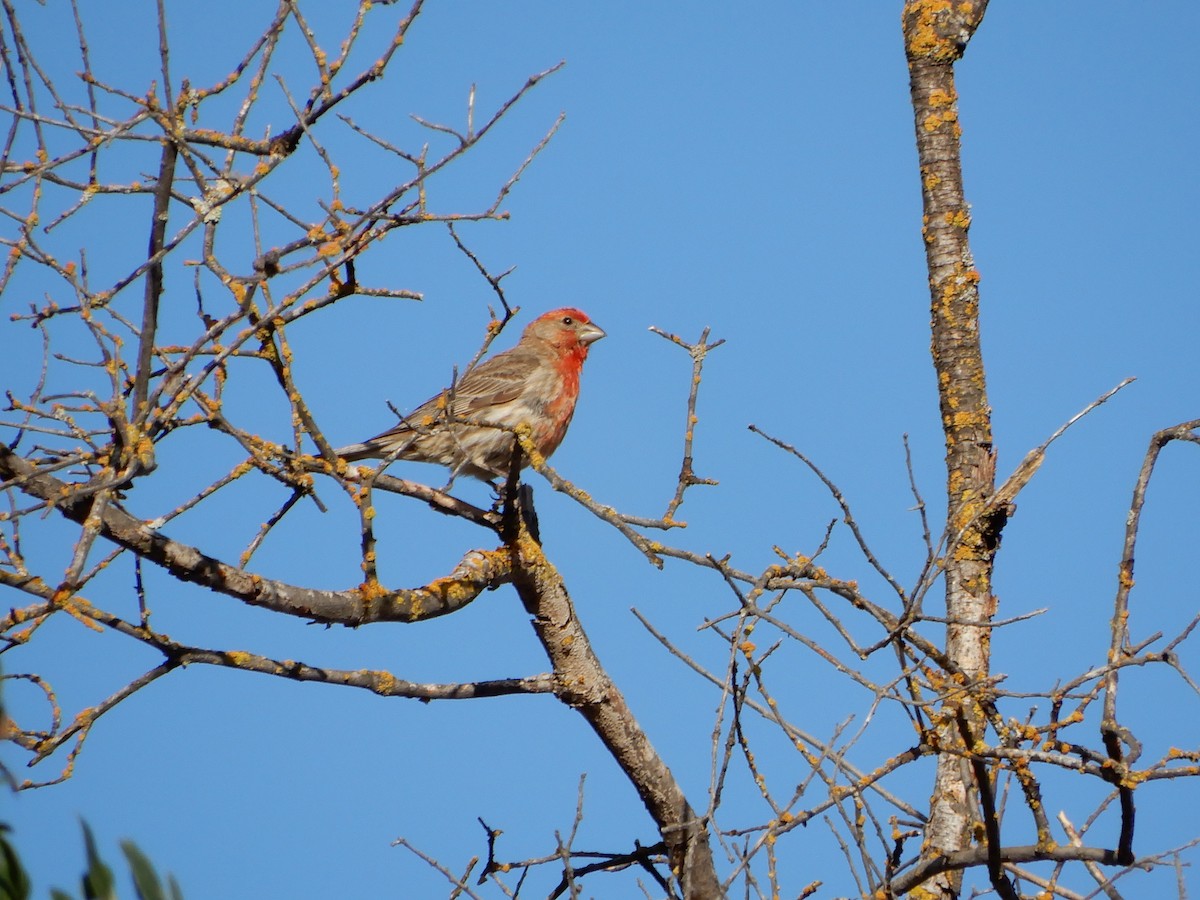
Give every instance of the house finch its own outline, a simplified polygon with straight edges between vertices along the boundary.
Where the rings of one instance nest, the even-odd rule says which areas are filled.
[[[425,402],[392,428],[367,441],[338,449],[337,454],[349,462],[372,457],[436,463],[451,468],[451,483],[460,473],[488,481],[506,478],[513,455],[512,428],[527,422],[534,446],[542,456],[549,457],[563,440],[573,415],[579,391],[579,376],[591,344],[606,335],[579,309],[561,308],[541,315],[527,326],[515,347],[488,359],[469,371],[452,387]]]

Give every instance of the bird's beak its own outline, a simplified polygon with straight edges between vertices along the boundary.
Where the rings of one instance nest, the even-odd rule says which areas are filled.
[[[598,326],[593,323],[587,323],[581,327],[577,333],[577,338],[583,345],[588,345],[605,337],[607,333]]]

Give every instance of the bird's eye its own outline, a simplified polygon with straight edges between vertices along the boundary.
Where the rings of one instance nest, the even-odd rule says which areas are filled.
[[[562,319],[562,324],[567,325],[565,326],[570,326],[574,324],[574,320],[569,316],[567,316]]]

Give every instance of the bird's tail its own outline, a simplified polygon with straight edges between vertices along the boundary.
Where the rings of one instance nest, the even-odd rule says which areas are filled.
[[[373,442],[369,441],[362,443],[358,443],[335,449],[335,454],[349,462],[372,458],[379,458],[388,454],[381,446]]]

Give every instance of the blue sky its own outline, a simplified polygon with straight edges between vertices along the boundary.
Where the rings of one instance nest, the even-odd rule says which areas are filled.
[[[563,110],[567,121],[506,202],[511,221],[462,227],[462,237],[496,272],[517,266],[504,285],[525,316],[568,303],[585,309],[608,333],[589,358],[578,416],[553,465],[600,500],[633,514],[658,515],[674,491],[690,367],[686,355],[647,331],[651,324],[694,340],[705,326],[727,343],[711,355],[701,393],[695,467],[721,485],[690,492],[674,542],[757,572],[773,561],[772,546],[811,554],[838,510],[809,472],[746,429],[752,423],[801,449],[842,487],[880,558],[908,585],[923,559],[900,437],[910,435],[916,477],[937,525],[944,474],[935,385],[928,354],[928,298],[899,3],[838,3],[690,4],[430,3],[386,76],[345,113],[396,144],[439,143],[407,117],[461,123],[472,83],[480,110],[493,109],[533,74],[564,60],[477,151],[431,187],[431,204],[449,212],[482,207]],[[1104,660],[1126,508],[1151,433],[1200,414],[1196,352],[1200,307],[1195,286],[1200,12],[1190,2],[1130,3],[994,3],[958,71],[966,185],[983,300],[983,338],[1002,474],[1081,408],[1129,375],[1139,380],[1056,442],[1005,532],[996,585],[1003,617],[1049,608],[1041,618],[997,632],[994,665],[1011,691],[1042,689]],[[391,840],[402,835],[458,872],[486,846],[476,816],[505,831],[500,851],[512,860],[547,853],[572,823],[579,775],[587,773],[580,847],[616,851],[656,836],[635,795],[579,717],[545,696],[430,705],[195,666],[145,689],[96,726],[67,784],[6,798],[2,809],[44,895],[49,886],[72,886],[82,858],[75,820],[86,816],[112,856],[118,838],[131,837],[193,897],[444,896],[447,884]],[[705,664],[721,668],[727,651],[698,625],[736,604],[720,579],[677,562],[655,571],[619,535],[572,502],[537,486],[547,553],[561,570],[597,651],[695,805],[705,804],[716,693],[664,651],[629,612],[634,607]],[[408,409],[440,389],[477,348],[493,295],[440,228],[396,232],[359,264],[364,282],[424,292],[424,303],[357,298],[292,329],[300,385],[335,442],[358,441],[390,424],[386,401]],[[176,639],[344,668],[384,668],[413,681],[456,681],[539,673],[547,666],[512,590],[489,593],[461,614],[421,625],[323,630],[146,574],[157,624]],[[1200,472],[1192,446],[1165,452],[1145,517],[1132,610],[1135,639],[1178,632],[1200,607],[1191,578]],[[4,656],[5,671],[40,671],[56,683],[67,711],[92,704],[156,660],[120,635],[96,635],[61,615],[28,647]],[[346,502],[298,509],[258,554],[256,570],[294,583],[337,588],[357,583],[357,524]],[[414,586],[444,572],[488,535],[396,497],[380,501],[381,577]],[[229,71],[274,4],[166,4],[175,35],[174,76],[202,85]],[[152,3],[81,3],[99,76],[141,94],[158,74]],[[769,671],[790,719],[824,737],[849,716],[862,725],[867,702],[814,657],[787,646]],[[1150,669],[1124,677],[1121,700],[1150,757],[1200,743],[1195,694]],[[284,497],[272,485],[250,484],[213,499],[170,533],[233,560]],[[240,456],[214,434],[163,444],[160,472],[130,506],[150,518],[229,468]],[[127,203],[123,219],[66,225],[57,236],[66,251],[85,243],[98,281],[144,247],[148,209]],[[41,344],[7,318],[50,290],[30,268],[2,297],[0,387],[28,396]],[[1194,837],[1195,787],[1158,784],[1139,791],[1139,853],[1164,850]],[[819,876],[829,897],[855,891],[818,825],[790,834],[784,870],[793,894]],[[373,198],[408,173],[332,122],[348,200]],[[882,709],[852,756],[867,768],[908,745],[912,734],[895,709]],[[247,370],[241,413],[278,439],[287,433],[267,380]],[[1102,795],[1094,784],[1047,775],[1047,807],[1082,820]],[[316,217],[328,184],[313,156],[297,160],[287,197]],[[885,595],[840,528],[825,559],[829,571]],[[36,47],[69,23],[69,7],[57,0],[21,11]],[[168,273],[169,327],[191,327],[191,273]],[[776,789],[787,795],[805,769],[762,734]],[[734,828],[767,816],[743,780],[723,823]],[[51,521],[25,535],[29,552],[50,561],[64,532]],[[126,567],[95,598],[123,609],[133,602]],[[21,722],[46,714],[22,686],[5,695]],[[793,626],[827,638],[814,611],[790,602]],[[632,882],[594,880],[585,894],[628,897]],[[342,27],[313,12],[322,43],[335,46]],[[300,93],[310,72],[289,61],[285,80]],[[68,78],[78,61],[45,57],[56,77]],[[920,801],[927,766],[900,783]],[[441,485],[443,473],[415,467],[403,473]]]

